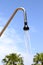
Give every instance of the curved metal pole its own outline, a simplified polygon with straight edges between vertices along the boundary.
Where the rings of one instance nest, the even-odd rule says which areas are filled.
[[[13,13],[4,27],[0,33],[0,37],[1,36],[9,24],[15,15],[18,10],[22,10],[24,14],[24,22],[27,22],[27,18],[25,9],[22,7],[18,8],[13,12]],[[25,23],[26,25],[28,24],[26,23]]]

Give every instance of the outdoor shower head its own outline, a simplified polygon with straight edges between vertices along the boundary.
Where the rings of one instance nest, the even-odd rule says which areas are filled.
[[[25,23],[24,21],[24,25],[23,30],[25,31],[29,30],[29,28],[26,21]]]

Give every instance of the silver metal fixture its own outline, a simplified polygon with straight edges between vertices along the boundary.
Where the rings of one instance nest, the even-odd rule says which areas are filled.
[[[22,7],[18,8],[13,12],[13,13],[4,27],[0,33],[0,37],[1,36],[9,24],[15,15],[18,10],[22,10],[24,14],[24,25],[23,30],[25,31],[29,30],[29,28],[27,24],[27,17],[25,9]]]

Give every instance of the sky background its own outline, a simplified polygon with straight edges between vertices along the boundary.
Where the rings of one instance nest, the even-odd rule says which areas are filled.
[[[23,28],[24,24],[24,19],[23,12],[22,11],[18,11],[14,17],[12,21],[3,34],[0,38],[0,59],[4,58],[5,55],[13,52],[21,53],[23,55],[24,59],[24,64],[26,65],[30,65],[32,63],[32,59],[34,55],[38,52],[43,52],[43,0],[0,0],[0,33],[2,29],[12,14],[15,10],[16,8],[20,7],[24,7],[26,10],[27,14],[27,18],[28,24],[30,28],[30,30],[28,32],[29,39],[28,48],[28,53],[26,53],[26,49],[24,41],[25,41],[24,38],[24,32],[22,28]],[[29,51],[29,49],[31,45],[31,49]],[[0,60],[0,64],[3,65],[1,62]]]

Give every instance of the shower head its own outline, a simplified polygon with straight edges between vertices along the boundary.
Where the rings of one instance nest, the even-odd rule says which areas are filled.
[[[27,22],[24,22],[24,26],[23,29],[24,31],[28,31],[29,29],[28,24],[27,26]]]

